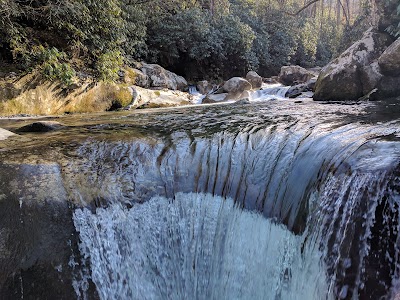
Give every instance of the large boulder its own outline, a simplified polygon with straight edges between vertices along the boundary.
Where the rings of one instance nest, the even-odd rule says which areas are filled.
[[[246,80],[251,84],[253,89],[256,89],[261,88],[263,81],[262,77],[259,75],[254,71],[249,71],[246,76]]]
[[[399,38],[389,46],[382,54],[379,58],[378,61],[382,74],[389,76],[400,76],[400,38]]]
[[[316,75],[313,74],[313,73],[299,66],[283,66],[281,69],[278,79],[279,82],[285,85],[293,85],[307,82],[309,80]]]
[[[323,68],[318,78],[316,85],[314,97],[315,100],[335,100],[339,101],[346,100],[355,100],[363,96],[363,85],[361,75],[361,70],[379,57],[391,41],[390,37],[386,34],[374,32],[371,28],[364,34],[363,38],[355,43],[342,54]]]
[[[183,77],[171,72],[156,64],[143,64],[141,70],[143,73],[149,77],[151,87],[160,88],[166,88],[172,90],[179,90],[184,91],[188,89],[188,83]]]
[[[229,100],[237,100],[243,98],[242,94],[246,91],[251,90],[252,86],[250,82],[249,83],[246,79],[239,77],[234,77],[225,82],[223,86],[223,88],[228,94],[227,98],[229,98]]]

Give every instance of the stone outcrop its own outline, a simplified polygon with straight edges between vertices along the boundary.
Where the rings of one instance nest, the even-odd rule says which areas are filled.
[[[142,64],[141,70],[144,75],[148,76],[149,80],[149,86],[155,88],[166,88],[172,90],[177,90],[186,91],[188,88],[188,83],[183,77],[169,71],[158,65],[154,64]]]
[[[256,89],[261,88],[263,81],[262,77],[255,72],[253,71],[249,71],[246,76],[246,80],[251,84],[253,89]]]
[[[323,68],[318,78],[316,85],[314,97],[315,100],[334,100],[338,101],[349,100],[356,100],[365,94],[363,90],[362,71],[382,54],[391,41],[390,37],[386,34],[374,32],[371,28],[364,34],[363,38],[355,43],[336,59]]]
[[[149,108],[172,107],[184,105],[193,104],[194,97],[188,93],[179,91],[175,91],[166,89],[158,90],[151,90],[138,87],[134,86],[129,87],[134,95],[134,99],[130,104],[126,106],[126,109],[145,108]]]
[[[399,38],[389,46],[382,54],[379,58],[378,61],[382,74],[389,76],[400,76],[400,38]]]
[[[187,93],[176,95],[170,90],[180,94],[179,90],[186,90],[188,86],[184,78],[166,70],[158,65],[153,65],[137,63],[135,68],[126,67],[119,72],[120,81],[115,83],[99,82],[89,76],[77,76],[77,83],[67,87],[63,86],[57,81],[48,81],[37,71],[25,75],[0,78],[0,115],[7,116],[23,114],[36,115],[48,115],[68,113],[86,113],[107,111],[121,109],[135,102],[136,96],[136,87],[156,89],[160,91],[141,92],[151,96],[143,96],[148,103],[157,98],[155,107],[166,106],[174,106],[192,103]],[[175,95],[178,99],[172,100]],[[162,104],[162,99],[167,102]]]
[[[279,82],[285,85],[293,85],[307,82],[309,80],[316,75],[313,74],[313,73],[299,66],[283,66],[281,69],[278,79]]]

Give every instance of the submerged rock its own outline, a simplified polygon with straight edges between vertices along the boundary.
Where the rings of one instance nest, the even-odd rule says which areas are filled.
[[[17,130],[17,132],[47,132],[52,131],[59,130],[65,127],[64,125],[58,122],[54,121],[39,121],[32,123],[22,127]]]

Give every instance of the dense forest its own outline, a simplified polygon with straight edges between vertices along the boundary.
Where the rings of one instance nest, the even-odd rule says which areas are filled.
[[[49,78],[59,79],[67,85],[78,74],[89,74],[103,80],[114,80],[121,65],[129,65],[141,60],[157,63],[192,80],[204,78],[224,78],[254,70],[265,76],[277,73],[281,65],[296,64],[306,67],[324,65],[360,37],[364,30],[376,22],[376,8],[372,0],[314,0],[308,2],[294,0],[125,0],[0,0],[0,61],[4,68],[11,67],[21,71],[39,69]],[[399,19],[400,5],[398,0],[383,0],[384,13],[390,16],[383,29],[395,36],[400,34]]]

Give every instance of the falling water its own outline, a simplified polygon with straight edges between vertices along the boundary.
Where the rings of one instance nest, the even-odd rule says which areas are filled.
[[[128,209],[116,204],[104,209],[97,209],[95,215],[86,209],[75,211],[74,222],[82,240],[81,249],[90,260],[92,271],[92,278],[98,289],[101,299],[316,299],[328,298],[324,263],[320,261],[321,255],[317,247],[311,243],[304,244],[304,237],[294,235],[283,226],[272,222],[257,214],[245,211],[235,206],[233,200],[204,194],[186,194],[178,193],[173,200],[160,197],[156,197],[145,203]]]
[[[290,87],[291,86],[284,86],[281,84],[264,84],[262,89],[260,90],[255,91],[250,94],[250,100],[253,101],[257,101],[270,100],[272,99],[277,100],[281,100],[285,99],[285,96]]]

